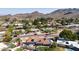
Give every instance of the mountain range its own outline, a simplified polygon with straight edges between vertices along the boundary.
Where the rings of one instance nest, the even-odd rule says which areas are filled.
[[[78,18],[79,16],[79,9],[73,8],[69,8],[65,9],[59,9],[54,11],[50,13],[44,14],[37,11],[35,11],[31,13],[26,13],[22,14],[21,12],[21,14],[9,15],[11,14],[7,15],[0,16],[0,18],[7,17],[11,19],[15,18],[20,19],[35,19],[41,17],[45,17],[45,18],[49,17],[58,19],[65,18]]]

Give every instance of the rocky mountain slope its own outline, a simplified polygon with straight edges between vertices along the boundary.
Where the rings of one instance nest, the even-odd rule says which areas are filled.
[[[5,18],[9,18],[10,20],[16,18],[19,20],[22,19],[32,19],[30,20],[35,19],[41,17],[46,17],[44,18],[48,17],[60,19],[61,18],[79,18],[79,9],[73,8],[70,8],[66,9],[59,9],[47,14],[44,14],[37,11],[32,12],[32,13],[18,14],[12,15],[8,15],[0,16],[0,19]]]

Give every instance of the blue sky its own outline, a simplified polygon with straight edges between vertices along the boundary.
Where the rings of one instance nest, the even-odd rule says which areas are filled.
[[[0,15],[12,14],[25,13],[30,13],[36,11],[43,13],[49,13],[55,10],[58,10],[55,8],[0,8]]]

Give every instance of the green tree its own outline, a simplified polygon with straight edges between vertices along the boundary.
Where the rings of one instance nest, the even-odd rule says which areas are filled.
[[[32,22],[27,20],[22,20],[24,30],[25,29],[26,31],[26,29],[30,29],[32,26]]]
[[[59,35],[60,37],[68,40],[75,41],[73,40],[78,40],[78,39],[77,35],[70,30],[68,30],[64,29]]]
[[[79,18],[76,18],[74,21],[75,24],[79,24]]]
[[[48,23],[47,19],[48,20],[47,18],[40,17],[42,18],[38,18],[33,21],[33,26],[34,24],[36,28],[41,28],[44,27],[42,28],[47,27],[47,21]]]
[[[11,41],[12,38],[9,32],[6,32],[4,36],[3,42],[7,42]]]
[[[11,41],[12,37],[13,27],[14,26],[10,25],[9,26],[4,36],[4,37],[3,41],[6,42],[7,42]]]
[[[21,42],[22,41],[19,37],[18,39],[17,37],[16,42]]]
[[[79,31],[76,32],[78,39],[79,41]]]
[[[66,20],[62,20],[61,23],[62,25],[66,25],[67,24]]]
[[[13,31],[13,25],[9,25],[7,32],[8,31],[12,33]]]

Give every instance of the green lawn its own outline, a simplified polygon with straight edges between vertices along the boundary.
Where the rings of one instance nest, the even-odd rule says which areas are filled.
[[[64,48],[60,47],[56,46],[58,47],[51,47],[51,48],[43,46],[40,46],[36,48],[38,51],[64,51]]]

